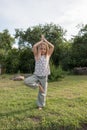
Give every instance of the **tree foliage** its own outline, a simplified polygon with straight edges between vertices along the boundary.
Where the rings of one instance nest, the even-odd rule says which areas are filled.
[[[82,27],[79,32],[77,36],[74,37],[72,47],[72,64],[74,67],[79,66],[83,66],[81,67],[86,66],[87,66],[87,25],[86,25]]]
[[[0,49],[3,49],[7,51],[7,50],[11,49],[14,42],[14,38],[10,35],[8,30],[6,29],[7,30],[3,30],[2,34],[0,31]]]
[[[0,65],[1,63],[4,67],[5,65],[5,60],[9,50],[11,50],[13,44],[15,40],[9,33],[10,32],[6,29],[7,30],[3,30],[3,32],[0,32]]]
[[[6,72],[9,73],[17,73],[19,70],[19,50],[17,49],[11,49],[10,51],[9,49],[8,56],[7,54],[5,62],[6,64]]]
[[[62,67],[63,70],[67,70],[71,68],[72,68],[71,61],[71,56],[72,44],[70,42],[66,42],[62,44],[61,43],[59,47],[60,53],[60,60],[59,58],[60,63],[59,63]]]
[[[20,63],[19,64],[20,72],[25,73],[32,73],[34,70],[34,57],[31,49],[27,47],[23,49],[20,51]]]

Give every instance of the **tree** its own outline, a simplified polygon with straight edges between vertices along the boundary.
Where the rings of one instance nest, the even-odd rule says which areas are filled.
[[[5,60],[9,50],[11,49],[13,44],[15,40],[11,35],[10,35],[8,30],[5,30],[1,33],[0,31],[0,65],[1,63],[4,67],[5,65]]]
[[[20,60],[19,64],[20,72],[25,73],[32,73],[34,70],[34,57],[31,49],[27,47],[22,49],[21,48],[20,55]]]
[[[19,50],[17,49],[12,49],[8,51],[8,56],[7,54],[5,62],[6,64],[6,72],[9,73],[16,73],[20,70],[19,67],[19,58],[20,54],[19,56]]]
[[[66,42],[62,44],[61,43],[59,47],[60,53],[60,61],[59,59],[60,63],[60,64],[63,70],[68,70],[72,68],[71,54],[72,44],[70,42]]]
[[[0,49],[5,49],[3,50],[7,51],[12,48],[12,46],[15,40],[14,39],[11,35],[10,35],[8,30],[3,30],[2,34],[0,31]]]
[[[87,66],[87,25],[83,26],[82,27],[78,33],[78,35],[73,38],[72,49],[72,53],[71,57],[72,61],[72,65],[73,67],[77,67],[82,66],[82,67]]]
[[[0,64],[4,65],[5,59],[5,50],[4,49],[0,49]]]

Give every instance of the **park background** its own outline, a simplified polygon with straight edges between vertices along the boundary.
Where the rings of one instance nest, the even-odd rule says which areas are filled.
[[[20,130],[22,129],[35,130],[86,130],[87,128],[87,109],[86,111],[87,103],[87,57],[87,31],[86,0],[75,1],[67,0],[67,2],[63,1],[56,0],[52,1],[42,1],[36,0],[38,1],[33,0],[32,3],[30,0],[22,1],[17,1],[11,0],[13,1],[2,0],[0,6],[0,26],[1,24],[0,31],[0,91],[0,126],[1,130],[11,130],[9,129],[16,130],[14,129]],[[52,43],[55,48],[52,56],[50,61],[51,73],[49,77],[49,83],[47,101],[47,106],[42,111],[38,111],[35,105],[35,102],[38,90],[33,90],[28,88],[24,85],[23,81],[15,81],[11,80],[14,75],[18,76],[19,75],[32,74],[34,70],[34,57],[32,51],[32,46],[40,40],[42,33],[46,38],[46,39]]]

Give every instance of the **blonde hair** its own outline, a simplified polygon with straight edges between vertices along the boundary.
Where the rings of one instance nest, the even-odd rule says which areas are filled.
[[[49,47],[47,43],[45,42],[41,42],[43,43],[41,44],[46,46],[46,57],[48,55]]]

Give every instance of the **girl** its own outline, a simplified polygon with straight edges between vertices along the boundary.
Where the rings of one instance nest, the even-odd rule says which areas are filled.
[[[47,88],[47,80],[48,76],[50,73],[49,61],[50,57],[52,54],[54,49],[54,45],[53,45],[45,39],[46,38],[42,35],[41,41],[37,43],[33,46],[33,50],[35,61],[35,70],[33,75],[25,79],[25,84],[33,88],[39,87],[39,91],[38,96],[37,105],[40,111],[45,105],[46,100]]]

